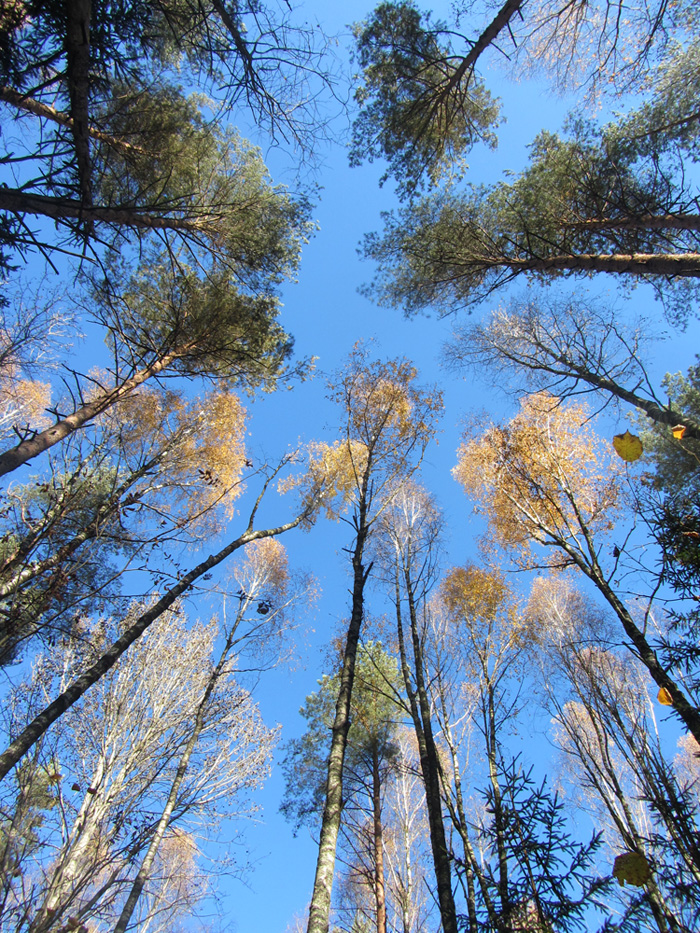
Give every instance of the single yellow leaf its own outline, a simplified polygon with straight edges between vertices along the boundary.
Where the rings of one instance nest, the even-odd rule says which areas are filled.
[[[615,858],[612,876],[616,878],[622,887],[626,883],[636,886],[641,886],[647,882],[651,876],[651,872],[649,864],[645,856],[641,854],[633,852],[625,852]]]
[[[629,462],[633,462],[639,459],[643,452],[643,446],[641,440],[636,436],[632,434],[628,430],[623,434],[615,435],[613,439],[613,446],[615,450],[622,459]]]
[[[665,687],[661,687],[658,693],[657,698],[659,703],[663,705],[669,706],[673,706],[673,701],[670,693]]]
[[[686,427],[681,424],[677,424],[672,429],[672,434],[675,439],[682,439],[685,435],[686,431]]]

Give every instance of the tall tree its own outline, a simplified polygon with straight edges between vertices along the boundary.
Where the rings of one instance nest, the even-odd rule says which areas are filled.
[[[505,426],[478,426],[471,438],[462,445],[454,475],[485,513],[497,541],[511,550],[525,566],[575,567],[594,584],[619,620],[630,648],[641,660],[660,689],[667,691],[675,712],[696,739],[700,734],[700,714],[694,689],[674,672],[649,639],[645,622],[639,625],[614,584],[617,545],[612,545],[613,561],[607,561],[602,546],[623,504],[621,484],[622,461],[613,462],[590,425],[588,410],[580,404],[560,404],[551,396],[541,394],[522,401],[522,411]],[[533,552],[533,544],[548,548],[549,559]],[[652,592],[645,612],[651,610]]]
[[[105,606],[124,591],[125,570],[138,559],[139,568],[155,570],[154,561],[166,547],[174,549],[219,529],[243,488],[241,478],[245,463],[243,444],[245,411],[236,395],[224,391],[187,403],[179,393],[142,390],[112,410],[93,431],[67,444],[60,457],[50,458],[51,474],[21,486],[12,483],[6,492],[2,518],[3,541],[0,568],[1,655],[7,661],[37,637],[45,641],[69,630],[96,606]]]
[[[292,580],[283,546],[274,537],[252,543],[235,575],[241,585],[238,608],[233,619],[224,625],[225,640],[216,664],[209,673],[190,724],[191,731],[182,750],[162,811],[114,929],[114,933],[125,933],[145,888],[152,876],[155,861],[162,848],[166,832],[171,824],[181,790],[185,782],[200,739],[206,734],[208,710],[215,696],[235,665],[241,666],[241,658],[249,657],[255,660],[258,674],[262,669],[266,655],[271,665],[279,663],[284,654],[279,648],[284,639],[286,625],[300,601],[308,602],[311,595],[311,582],[306,578]]]
[[[405,483],[382,517],[380,551],[387,586],[395,605],[398,646],[405,692],[416,736],[425,791],[436,885],[443,930],[447,933],[457,930],[457,915],[453,893],[452,874],[444,824],[441,791],[441,767],[433,720],[433,713],[425,655],[428,621],[427,601],[431,588],[436,582],[442,520],[435,504],[425,492],[414,484]]]
[[[440,188],[386,218],[384,233],[366,238],[366,254],[380,266],[373,290],[380,300],[410,313],[432,307],[442,313],[478,303],[519,277],[539,281],[606,271],[626,282],[649,281],[672,318],[687,319],[689,304],[697,304],[698,257],[696,187],[684,166],[697,156],[697,41],[685,31],[687,8],[676,18],[664,4],[641,4],[635,15],[648,22],[654,43],[665,52],[648,84],[652,90],[645,102],[625,117],[602,127],[581,118],[570,119],[563,135],[543,131],[532,142],[529,167],[507,181],[490,186],[460,185],[449,173]],[[373,104],[382,149],[392,170],[418,148],[411,119],[401,120],[402,114],[421,107],[423,74],[398,40],[384,57],[377,52],[377,72],[386,86],[386,102]],[[455,147],[449,122],[436,123],[427,142],[450,163],[456,147],[469,145],[468,135],[458,133]],[[550,25],[570,15],[556,4],[534,4],[533,14]],[[580,17],[593,31],[609,32],[588,10]],[[650,61],[641,50],[636,62],[645,72]],[[403,80],[402,70],[413,67],[413,82]],[[368,94],[379,79],[369,70]],[[628,27],[613,22],[611,32]]]
[[[87,1],[65,8],[59,3],[21,5],[1,23],[0,95],[6,109],[34,127],[37,146],[9,154],[10,165],[22,173],[22,181],[3,188],[2,209],[7,212],[3,232],[10,247],[51,246],[25,222],[33,213],[51,217],[65,230],[67,245],[86,240],[98,247],[107,230],[161,230],[207,240],[216,252],[223,244],[226,221],[221,211],[227,204],[225,159],[219,163],[225,172],[210,174],[206,146],[218,136],[213,123],[207,127],[196,104],[182,92],[176,61],[187,85],[212,94],[226,109],[245,103],[271,134],[308,144],[323,130],[312,104],[317,97],[306,90],[315,78],[328,85],[330,78],[322,63],[324,49],[317,29],[298,24],[280,8],[247,3],[230,6],[217,0],[205,4],[125,1],[118,11]],[[50,61],[50,77],[44,70]]]
[[[543,633],[543,680],[567,774],[585,805],[600,817],[609,845],[644,856],[651,868],[643,897],[626,898],[631,921],[662,931],[692,929],[697,920],[699,906],[695,894],[698,884],[697,801],[665,752],[642,666],[615,650],[612,621],[566,579],[542,577],[534,585],[527,611]]]
[[[414,4],[402,1],[380,3],[367,20],[355,26],[358,62],[362,70],[362,83],[354,95],[361,108],[354,122],[351,165],[383,156],[390,164],[383,181],[391,175],[397,183],[398,194],[405,197],[414,195],[426,175],[434,182],[444,173],[454,174],[463,155],[481,140],[491,146],[495,144],[494,126],[498,119],[498,104],[475,73],[475,66],[481,54],[508,24],[522,5],[522,0],[507,0],[497,16],[476,41],[471,41],[440,22],[431,22],[430,13],[421,14]],[[451,46],[457,38],[469,49],[465,54],[456,53]]]
[[[309,915],[309,933],[327,933],[328,928],[336,847],[342,809],[342,780],[356,659],[364,612],[364,591],[371,568],[365,564],[365,548],[379,516],[398,490],[417,468],[434,433],[442,407],[441,393],[416,386],[417,371],[407,360],[371,361],[365,349],[358,345],[354,349],[346,366],[332,381],[330,397],[337,402],[343,413],[342,439],[331,445],[318,445],[304,487],[305,500],[314,505],[316,485],[323,479],[336,494],[327,500],[326,512],[341,518],[350,511],[352,517],[343,519],[354,529],[354,543],[351,550],[352,574],[352,604],[340,675],[340,683],[328,762],[328,773],[315,880]]]
[[[531,301],[513,301],[496,309],[479,321],[458,325],[446,351],[447,364],[456,371],[473,366],[493,384],[514,391],[549,391],[561,398],[595,392],[602,408],[611,402],[631,406],[667,430],[659,432],[660,438],[678,424],[684,426],[684,438],[700,437],[700,423],[687,404],[678,404],[677,392],[672,399],[653,382],[646,366],[654,334],[654,324],[646,319],[628,322],[622,314],[608,308],[592,297],[585,300],[549,300],[544,294]]]
[[[69,302],[102,328],[113,357],[102,377],[76,373],[71,397],[56,404],[54,424],[27,425],[23,412],[16,412],[19,443],[0,455],[0,474],[8,473],[80,428],[149,379],[167,375],[213,378],[231,384],[273,386],[286,367],[293,343],[278,323],[277,285],[294,274],[301,244],[310,232],[307,197],[271,182],[260,153],[226,123],[231,106],[245,103],[278,141],[284,137],[308,150],[315,133],[324,133],[315,106],[334,82],[324,63],[324,41],[318,28],[293,24],[291,13],[257,4],[125,1],[117,10],[87,1],[77,4],[22,4],[0,24],[0,106],[5,127],[22,126],[4,162],[10,172],[0,194],[0,247],[7,256],[39,252],[56,269],[73,261],[66,274],[75,282]],[[183,84],[197,91],[187,96]]]
[[[51,764],[57,800],[51,827],[43,826],[43,849],[34,855],[38,870],[24,866],[33,883],[29,924],[16,927],[37,933],[62,925],[77,927],[88,918],[114,919],[142,854],[153,854],[155,841],[184,820],[186,825],[206,814],[215,820],[222,800],[236,800],[245,813],[247,793],[260,784],[267,771],[276,731],[265,728],[249,693],[237,684],[231,670],[214,667],[211,659],[218,630],[217,622],[193,627],[176,606],[63,721],[42,750],[42,757]],[[69,682],[112,635],[108,621],[85,633],[81,652],[68,643],[34,669],[41,693],[50,692],[50,681]],[[30,714],[19,691],[12,704],[20,720]],[[167,819],[159,821],[158,812],[167,800]],[[182,769],[185,753],[197,768]],[[214,677],[218,691],[208,689]]]
[[[432,612],[429,657],[437,720],[452,763],[443,772],[446,801],[459,842],[460,853],[454,852],[455,865],[467,905],[466,927],[472,933],[480,931],[561,930],[580,928],[584,912],[593,907],[603,883],[592,872],[592,860],[600,841],[595,837],[588,843],[576,842],[560,801],[543,783],[537,785],[523,760],[509,755],[505,740],[509,728],[522,719],[528,670],[532,663],[537,634],[532,618],[526,617],[501,573],[495,568],[468,565],[451,569],[445,576]]]
[[[179,575],[178,581],[171,586],[148,608],[130,620],[123,632],[90,664],[12,740],[6,750],[0,754],[0,780],[13,768],[51,726],[115,665],[119,659],[163,613],[167,612],[183,594],[187,593],[197,581],[204,577],[238,550],[254,542],[277,536],[302,524],[312,522],[316,511],[323,502],[326,489],[323,479],[316,479],[309,502],[302,504],[294,517],[281,525],[258,530],[254,527],[260,505],[270,484],[295,455],[285,458],[267,477],[251,509],[246,529],[217,552],[210,555],[186,573]]]
[[[400,711],[395,698],[398,690],[398,671],[396,662],[377,641],[359,646],[344,768],[343,813],[340,830],[345,854],[351,875],[350,883],[359,889],[367,888],[372,892],[374,929],[379,933],[387,932],[383,810],[386,783],[398,751],[395,741]],[[307,722],[305,734],[289,743],[284,763],[286,787],[281,807],[283,813],[297,824],[310,823],[317,827],[322,813],[328,769],[327,733],[332,724],[340,679],[337,673],[319,680],[319,690],[307,698],[301,714]]]

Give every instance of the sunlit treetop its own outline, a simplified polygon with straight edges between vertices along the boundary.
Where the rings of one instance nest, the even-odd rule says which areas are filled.
[[[553,538],[581,547],[585,528],[590,534],[610,531],[622,502],[622,477],[625,466],[611,452],[610,445],[597,435],[591,423],[589,409],[582,403],[563,403],[547,393],[540,393],[521,400],[521,411],[507,425],[476,425],[458,451],[458,463],[452,473],[488,520],[492,531],[499,543],[520,553],[526,560],[532,541],[544,543]]]
[[[124,400],[101,419],[103,425],[110,429],[122,469],[138,469],[141,464],[153,459],[157,479],[151,482],[147,500],[156,515],[160,510],[191,530],[214,532],[222,520],[233,517],[234,503],[244,490],[241,478],[245,463],[246,412],[235,394],[224,391],[213,392],[190,401],[175,391],[162,392],[143,389]]]
[[[329,396],[340,408],[340,438],[332,443],[316,442],[309,446],[309,462],[306,474],[285,482],[283,489],[300,487],[305,501],[324,508],[329,516],[337,516],[363,502],[380,512],[420,464],[427,446],[434,437],[443,408],[442,395],[436,388],[417,385],[418,372],[412,363],[404,359],[373,361],[364,347],[357,345],[353,350],[345,367],[329,381]]]
[[[494,125],[498,122],[499,105],[470,67],[465,67],[463,56],[452,50],[452,39],[464,39],[441,22],[431,22],[430,13],[421,13],[412,2],[383,2],[365,22],[356,25],[357,59],[361,69],[361,83],[354,95],[361,109],[353,127],[351,163],[357,165],[365,159],[385,158],[389,166],[383,178],[393,177],[401,196],[412,195],[427,177],[433,184],[443,175],[459,174],[465,154],[480,140],[493,147],[495,143]]]

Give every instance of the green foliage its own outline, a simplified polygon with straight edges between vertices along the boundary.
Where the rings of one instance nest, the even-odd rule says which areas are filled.
[[[15,903],[17,888],[26,892],[23,882],[24,876],[28,875],[34,859],[45,843],[42,828],[48,813],[58,805],[58,791],[56,785],[62,779],[57,766],[44,767],[39,762],[39,754],[21,763],[6,786],[0,806],[0,911],[4,916],[20,914],[27,906]]]
[[[351,720],[344,766],[344,805],[361,806],[361,796],[367,792],[367,780],[371,781],[373,755],[379,755],[383,772],[397,754],[393,738],[399,716],[397,701],[400,677],[396,660],[388,654],[378,641],[359,646],[351,706]],[[329,739],[339,687],[338,673],[332,676],[325,675],[319,682],[319,691],[308,696],[300,712],[307,724],[304,734],[286,744],[286,755],[282,765],[286,787],[280,810],[298,829],[302,825],[318,826],[326,794],[327,763],[330,743]]]
[[[492,128],[498,119],[498,104],[471,69],[460,69],[461,59],[452,51],[449,32],[442,22],[431,23],[430,14],[421,14],[410,0],[406,2],[385,2],[380,4],[366,22],[356,25],[357,58],[362,71],[362,83],[354,93],[361,110],[353,125],[351,164],[358,165],[365,159],[385,158],[389,166],[383,178],[394,177],[400,196],[411,196],[422,184],[426,175],[433,184],[444,174],[458,173],[463,156],[480,140],[495,147],[495,136]]]
[[[700,440],[690,437],[676,437],[668,426],[646,422],[645,428],[640,434],[645,449],[645,459],[654,465],[653,486],[664,494],[679,502],[683,499],[692,504],[700,494]],[[670,403],[681,415],[681,425],[687,420],[688,424],[697,428],[700,424],[700,363],[690,367],[686,376],[680,373],[667,374],[663,381]]]
[[[30,639],[38,637],[46,643],[54,644],[59,635],[68,633],[83,614],[102,605],[104,601],[115,597],[119,589],[113,557],[134,551],[134,543],[119,520],[118,497],[112,509],[106,509],[115,494],[119,479],[116,468],[107,462],[66,475],[54,475],[50,482],[33,481],[23,486],[13,486],[6,496],[0,519],[4,533],[0,545],[0,665],[15,661]],[[82,536],[81,550],[70,546]],[[90,540],[99,537],[97,545]]]
[[[589,912],[599,894],[610,886],[610,879],[600,879],[591,874],[592,863],[601,843],[601,835],[594,835],[587,844],[574,841],[561,801],[542,784],[537,786],[530,771],[525,771],[516,757],[509,763],[499,762],[501,800],[496,805],[491,785],[485,792],[487,821],[480,829],[481,843],[491,851],[483,869],[486,889],[498,914],[496,923],[481,899],[485,888],[477,886],[479,929],[485,931],[527,931],[531,933],[546,933],[588,929]],[[495,857],[499,845],[505,850],[507,861],[507,881],[504,885]]]
[[[259,151],[211,113],[213,102],[204,93],[225,88],[223,99],[229,103],[240,96],[277,128],[297,121],[298,102],[292,90],[306,78],[289,81],[295,108],[284,106],[287,90],[275,97],[270,81],[285,89],[285,73],[298,58],[314,59],[314,40],[294,32],[284,18],[266,33],[272,17],[260,4],[236,6],[235,16],[220,2],[123,0],[115,5],[30,4],[2,22],[6,51],[0,82],[4,111],[13,106],[25,118],[27,145],[6,156],[13,183],[0,189],[0,245],[6,267],[12,255],[38,250],[50,261],[53,251],[98,259],[100,272],[107,270],[108,285],[98,290],[113,303],[140,296],[154,305],[147,314],[132,312],[119,336],[136,340],[123,355],[140,366],[144,347],[157,354],[201,340],[199,351],[180,361],[180,371],[188,375],[207,373],[271,387],[291,352],[291,340],[277,324],[276,286],[296,273],[301,245],[310,233],[307,197],[272,184]],[[119,333],[118,312],[98,307],[94,315]],[[255,31],[248,36],[243,19],[252,17]],[[44,65],[50,60],[53,79],[45,82]],[[41,217],[53,220],[55,236],[49,233]],[[187,96],[178,81],[198,90]],[[173,316],[173,302],[186,304]]]
[[[694,184],[685,176],[678,161],[677,142],[686,127],[686,147],[697,124],[696,114],[687,112],[695,99],[686,100],[686,115],[673,132],[654,132],[647,122],[659,117],[642,109],[635,117],[600,129],[586,120],[570,120],[564,136],[542,131],[532,143],[529,166],[515,179],[488,187],[449,185],[394,214],[385,215],[385,233],[366,238],[365,252],[381,269],[372,292],[384,303],[413,312],[432,307],[444,312],[478,303],[520,276],[545,282],[557,277],[607,272],[626,276],[627,282],[649,280],[671,319],[684,322],[698,298],[695,279],[700,275],[700,242]]]

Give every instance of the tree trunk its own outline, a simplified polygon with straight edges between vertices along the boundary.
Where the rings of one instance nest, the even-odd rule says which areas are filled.
[[[503,256],[476,258],[465,263],[466,267],[475,266],[485,269],[502,267],[515,272],[605,272],[617,274],[677,276],[686,277],[700,277],[700,253],[687,252],[674,254],[579,254],[526,258],[514,258]]]
[[[85,222],[101,222],[138,229],[153,230],[177,230],[187,232],[201,232],[211,225],[211,220],[204,216],[196,216],[193,209],[188,212],[188,216],[177,216],[167,212],[171,209],[166,207],[159,213],[157,208],[141,207],[110,207],[97,205],[83,206],[79,200],[46,196],[21,190],[0,187],[0,209],[16,215],[26,214],[49,217],[55,220],[81,220]],[[221,207],[221,213],[225,213],[225,207]]]
[[[638,628],[628,610],[608,583],[595,559],[589,564],[578,552],[564,544],[560,545],[573,559],[576,564],[599,590],[616,614],[638,657],[645,666],[658,687],[666,690],[671,697],[672,707],[696,741],[700,744],[700,710],[689,702],[684,693],[659,660],[657,654],[650,645],[642,631]]]
[[[493,794],[493,814],[495,830],[498,870],[498,893],[501,907],[499,929],[506,933],[511,930],[511,914],[512,906],[510,896],[508,862],[504,839],[504,819],[501,790],[499,781],[497,764],[498,744],[496,737],[496,725],[493,686],[489,683],[487,687],[486,707],[484,711],[484,723],[486,731],[487,755],[490,781]]]
[[[330,918],[331,898],[338,836],[342,812],[343,770],[350,720],[350,709],[357,652],[363,616],[364,588],[372,565],[365,569],[363,562],[363,554],[368,532],[369,462],[363,478],[360,500],[355,518],[356,538],[352,559],[353,573],[352,607],[340,677],[340,686],[332,732],[331,747],[329,756],[326,798],[323,812],[314,885],[309,911],[307,933],[328,933]]]
[[[439,760],[432,730],[429,702],[425,685],[423,656],[418,630],[415,605],[410,577],[406,573],[406,585],[408,596],[410,621],[412,636],[416,690],[412,687],[407,657],[400,606],[400,592],[397,578],[396,607],[400,657],[403,675],[418,744],[421,769],[425,791],[438,901],[444,933],[457,933],[457,920],[453,893],[449,854],[447,847],[443,821],[440,788]]]
[[[71,126],[76,154],[81,200],[82,206],[88,208],[92,203],[92,175],[89,142],[89,126],[90,42],[90,25],[92,9],[91,0],[65,0],[66,26],[65,45],[67,68],[66,67],[72,121]]]
[[[172,362],[191,349],[189,344],[164,355],[152,364],[142,369],[113,389],[105,392],[70,415],[43,431],[0,454],[0,476],[6,475],[61,441],[75,431],[84,426],[94,418],[127,396],[135,389],[147,380],[163,371]]]
[[[220,678],[230,651],[236,629],[234,627],[227,639],[219,660],[207,682],[204,692],[198,706],[193,730],[183,752],[164,807],[145,856],[114,929],[114,933],[125,933],[144,887],[150,877],[154,861],[167,828],[178,797],[179,790],[186,775],[190,760],[204,725],[204,716],[208,702]]]
[[[373,769],[372,776],[373,826],[373,833],[375,873],[376,928],[378,933],[386,933],[387,929],[384,864],[383,855],[383,836],[381,806],[381,782],[378,749],[376,743],[373,749],[372,760]]]

